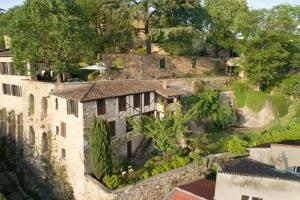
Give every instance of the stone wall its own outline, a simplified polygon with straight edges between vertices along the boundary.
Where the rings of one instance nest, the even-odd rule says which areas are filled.
[[[103,60],[108,66],[112,66],[113,61],[117,59],[122,60],[123,64],[123,68],[122,72],[114,77],[112,78],[132,79],[130,78],[171,78],[190,77],[194,77],[203,74],[211,74],[216,73],[225,74],[226,62],[220,59],[214,59],[206,57],[195,57],[173,56],[148,55],[128,54],[104,54],[102,56]],[[163,58],[166,64],[164,69],[160,68],[160,63]]]
[[[143,200],[157,200],[164,199],[167,195],[170,192],[177,186],[187,184],[200,179],[203,178],[203,172],[207,171],[205,166],[200,166],[196,163],[192,163],[188,165],[181,168],[177,169],[157,175],[145,180],[142,180],[134,184],[126,186],[126,187],[111,191],[106,188],[100,183],[90,176],[86,175],[85,178],[85,184],[86,192],[84,198],[86,200]]]

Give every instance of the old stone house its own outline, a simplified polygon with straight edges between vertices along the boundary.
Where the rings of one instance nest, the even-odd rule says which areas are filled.
[[[136,80],[60,83],[33,80],[33,74],[27,73],[20,74],[14,70],[12,63],[12,55],[9,49],[0,50],[0,132],[1,136],[7,136],[8,140],[14,143],[18,146],[22,153],[23,158],[34,168],[38,171],[42,172],[42,159],[45,153],[51,148],[52,154],[57,164],[65,166],[68,176],[68,180],[73,188],[75,199],[85,199],[85,194],[91,188],[86,186],[86,180],[85,175],[92,173],[89,150],[90,122],[91,116],[94,114],[99,117],[105,117],[109,120],[109,125],[112,131],[112,143],[113,159],[115,160],[120,156],[130,156],[135,153],[144,138],[143,134],[133,135],[131,128],[127,122],[127,116],[136,117],[142,114],[153,114],[159,116],[163,115],[162,107],[160,104],[161,100],[171,104],[180,98],[180,93],[155,80]]]

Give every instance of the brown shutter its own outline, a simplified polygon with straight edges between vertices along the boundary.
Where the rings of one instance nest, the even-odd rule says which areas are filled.
[[[141,94],[135,94],[134,97],[134,108],[139,108],[141,104],[140,102],[140,98]]]

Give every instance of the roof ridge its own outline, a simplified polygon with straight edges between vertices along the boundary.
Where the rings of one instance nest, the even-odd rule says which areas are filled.
[[[84,99],[93,88],[95,87],[96,83],[93,83],[89,89],[83,94],[81,99],[79,100],[81,101],[85,100]]]

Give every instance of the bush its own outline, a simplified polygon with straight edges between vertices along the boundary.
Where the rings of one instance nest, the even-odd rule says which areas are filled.
[[[241,155],[245,153],[246,151],[247,145],[248,147],[248,143],[240,138],[241,137],[235,136],[233,136],[232,139],[229,140],[227,146],[229,152],[235,155]]]
[[[104,184],[110,189],[115,189],[120,186],[120,185],[122,182],[120,178],[121,177],[119,177],[116,175],[108,176],[110,175],[105,175],[103,179]]]
[[[112,62],[112,69],[115,70],[120,70],[124,68],[124,64],[122,58],[115,58]]]
[[[148,179],[150,175],[150,174],[147,170],[145,171],[144,171],[142,175],[142,179]]]
[[[292,76],[285,78],[278,83],[277,84],[274,89],[274,91],[284,94],[289,95],[287,96],[292,96],[295,98],[300,98],[300,75],[292,75]]]
[[[100,72],[98,69],[97,71],[95,71],[89,74],[88,77],[88,81],[93,81],[99,76]]]

